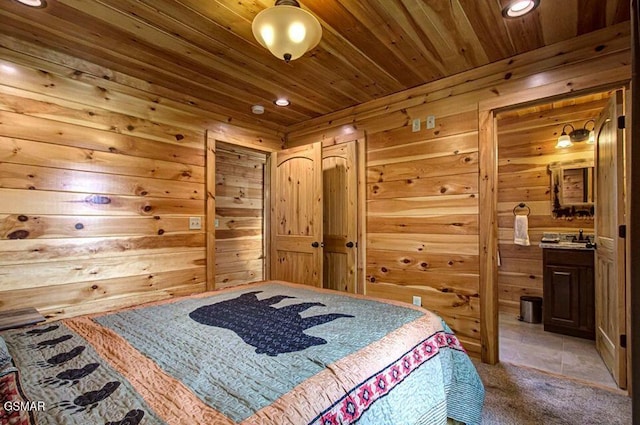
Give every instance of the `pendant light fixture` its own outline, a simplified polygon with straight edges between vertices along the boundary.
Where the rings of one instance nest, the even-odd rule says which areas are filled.
[[[252,23],[252,30],[255,37],[260,44],[266,48],[275,56],[287,62],[299,58],[319,43],[322,33],[322,29],[318,20],[310,13],[300,8],[298,1],[294,0],[276,0],[275,5],[258,13]]]

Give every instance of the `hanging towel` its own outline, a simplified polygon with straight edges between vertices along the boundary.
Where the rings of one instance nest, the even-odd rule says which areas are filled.
[[[528,232],[528,216],[524,215],[515,215],[514,228],[514,244],[525,246],[529,246],[530,242]]]

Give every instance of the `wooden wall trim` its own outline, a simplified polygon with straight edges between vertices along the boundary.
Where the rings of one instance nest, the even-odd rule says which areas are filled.
[[[271,205],[272,199],[271,190],[272,192],[271,183],[272,174],[271,171],[273,166],[272,155],[268,154],[265,161],[263,177],[264,178],[263,195],[264,199],[263,210],[263,254],[264,258],[263,265],[263,276],[265,280],[271,279],[271,234],[272,230],[271,223]]]
[[[598,73],[592,73],[555,82],[541,86],[510,93],[502,94],[499,98],[491,99],[479,102],[479,110],[497,110],[507,108],[512,108],[534,102],[545,101],[551,101],[559,98],[563,98],[570,94],[575,95],[586,94],[603,91],[628,84],[631,69],[630,64],[626,63],[619,67]]]
[[[284,149],[284,142],[285,138],[279,139],[264,138],[251,132],[231,126],[228,127],[222,126],[215,130],[209,130],[213,137],[219,141],[256,150],[267,153],[278,151]]]
[[[211,132],[207,132],[205,145],[206,153],[206,182],[205,186],[206,196],[205,219],[206,245],[206,290],[211,291],[215,289],[215,278],[216,272],[215,268],[216,260],[216,254],[215,245],[216,241],[215,232],[216,205],[215,198],[216,174],[216,140],[214,136]]]
[[[493,111],[484,109],[479,111],[478,123],[479,127],[479,212],[479,237],[480,247],[479,251],[480,279],[480,336],[482,349],[481,354],[482,361],[491,364],[497,363],[499,359],[498,352],[498,287],[497,264],[498,235],[497,216],[497,201],[496,182],[498,173],[497,168],[497,143],[495,115]]]
[[[358,247],[358,276],[356,290],[357,294],[365,294],[366,282],[366,263],[367,259],[366,255],[367,245],[367,214],[366,159],[366,135],[362,134],[356,141],[357,156],[358,190]]]
[[[636,307],[640,304],[640,197],[636,195],[630,190],[631,183],[627,192],[630,196],[628,220],[629,232],[628,250],[629,254],[629,278],[627,284],[629,290],[628,303],[636,308],[636,313],[631,315],[629,334],[631,338],[630,354],[631,358],[631,378],[629,387],[632,397],[633,424],[640,424],[640,356],[635,353],[640,353],[640,315]],[[631,0],[631,24],[633,36],[631,44],[632,56],[632,75],[631,90],[640,92],[640,5],[638,0]],[[640,151],[638,147],[640,143],[636,142],[633,149],[633,139],[640,141],[640,119],[631,119],[631,127],[626,145],[629,149],[627,159],[628,167],[627,171],[630,178],[630,182],[640,182]],[[632,99],[631,112],[633,117],[640,117],[640,96],[628,96]]]
[[[321,139],[323,147],[345,143],[351,142],[353,141],[357,142],[365,140],[365,132],[362,130],[356,130],[352,128],[347,127],[348,132],[345,134],[337,135],[326,138]]]

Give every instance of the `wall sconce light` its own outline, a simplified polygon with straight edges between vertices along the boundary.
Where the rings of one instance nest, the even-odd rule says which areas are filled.
[[[275,56],[287,62],[297,59],[318,44],[322,35],[322,29],[318,20],[310,13],[300,8],[298,1],[294,0],[276,0],[275,5],[258,13],[252,23],[252,31],[258,42]]]
[[[595,133],[594,135],[595,121],[593,120],[587,120],[582,128],[575,129],[572,124],[564,124],[561,135],[558,139],[556,146],[556,148],[566,148],[571,146],[576,143],[587,141],[587,144],[593,144],[595,141]],[[587,124],[592,123],[594,127],[591,130],[587,129]],[[571,127],[571,130],[567,135],[566,128]]]
[[[595,121],[593,120],[589,120],[592,122],[593,122],[594,127],[590,130],[588,138],[586,143],[589,144],[594,144],[595,142]],[[588,123],[584,123],[586,128],[586,124]]]

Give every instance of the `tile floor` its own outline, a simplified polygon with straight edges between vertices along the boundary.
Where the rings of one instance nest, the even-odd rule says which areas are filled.
[[[615,382],[606,368],[595,348],[595,342],[591,340],[573,337],[544,331],[542,324],[535,324],[518,321],[515,314],[500,311],[499,320],[499,329],[500,361],[529,367],[592,383],[609,388],[617,388]]]

